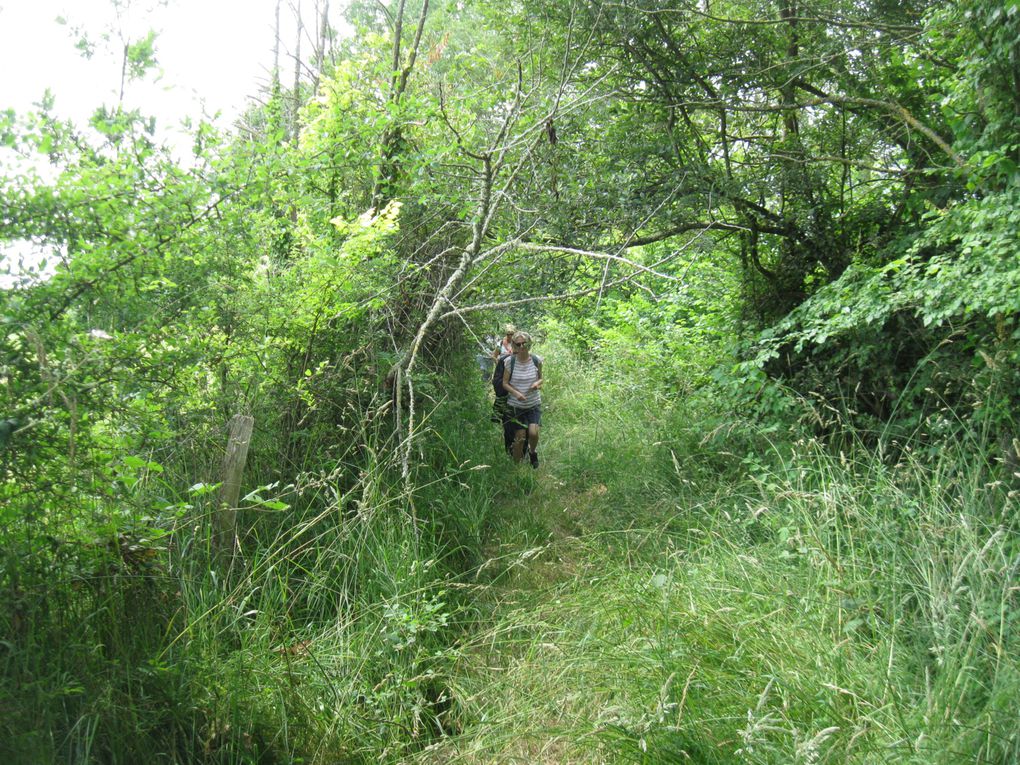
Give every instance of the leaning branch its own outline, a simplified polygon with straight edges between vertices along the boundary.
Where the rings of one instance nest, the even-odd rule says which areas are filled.
[[[462,307],[455,307],[451,299],[446,299],[446,303],[452,309],[436,317],[438,322],[453,317],[460,317],[469,313],[508,308],[516,306],[540,303],[571,300],[596,294],[605,289],[633,282],[641,273],[636,272],[607,282],[598,286],[567,293],[544,295],[505,301],[498,301]],[[673,260],[696,243],[699,239],[695,236],[681,247],[653,263],[651,267],[655,268],[669,261]],[[674,280],[684,282],[684,274]]]
[[[520,249],[538,252],[553,252],[580,256],[591,259],[620,262],[637,270],[666,280],[677,281],[676,277],[656,271],[626,258],[613,254],[559,246],[522,243]]]
[[[452,308],[438,317],[439,321],[458,316],[481,311],[509,308],[522,305],[569,300],[585,297],[598,293],[605,287],[614,287],[630,282],[635,278],[636,274],[632,274],[606,283],[606,284],[573,292],[536,296],[514,300],[493,302],[457,308],[451,301],[445,301]]]
[[[425,0],[421,9],[413,43],[409,53],[407,63],[400,72],[399,79],[396,90],[396,97],[399,99],[406,89],[408,79],[413,70],[419,51],[424,28],[429,10],[429,0]]]
[[[706,222],[701,221],[682,224],[665,230],[640,237],[634,237],[619,245],[620,250],[656,243],[686,233],[694,231],[705,233],[712,231],[735,232],[744,232],[750,230],[746,226],[718,221]],[[759,231],[781,235],[786,234],[784,230],[772,227],[759,227]]]
[[[674,104],[672,108],[703,108],[715,110],[724,105],[732,111],[751,113],[772,113],[804,109],[825,105],[852,107],[868,107],[884,111],[896,117],[926,137],[951,159],[958,168],[963,169],[967,167],[966,160],[952,148],[952,146],[933,129],[922,122],[900,104],[876,99],[851,96],[824,95],[816,98],[791,103],[754,105],[743,102],[729,102],[724,99],[688,100],[682,103]]]
[[[413,379],[413,370],[423,341],[452,293],[464,278],[473,260],[480,252],[491,216],[493,173],[491,158],[487,156],[484,164],[481,191],[481,197],[471,243],[463,252],[456,268],[436,295],[429,312],[419,327],[408,353],[403,362],[403,377],[408,387],[408,421],[407,432],[402,445],[401,475],[406,485],[410,488],[410,460],[415,434],[415,421]]]

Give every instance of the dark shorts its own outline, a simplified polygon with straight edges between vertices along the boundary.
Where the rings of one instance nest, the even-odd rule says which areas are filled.
[[[518,409],[510,406],[511,416],[511,424],[518,429],[527,429],[530,424],[538,426],[541,424],[541,406],[537,406],[529,409]]]

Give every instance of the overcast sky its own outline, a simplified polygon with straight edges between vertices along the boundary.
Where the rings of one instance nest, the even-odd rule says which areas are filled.
[[[49,87],[55,98],[55,113],[83,125],[99,105],[115,105],[119,96],[122,36],[130,43],[144,38],[150,29],[157,32],[156,55],[161,73],[128,85],[124,106],[141,108],[144,114],[156,117],[160,139],[185,151],[189,143],[179,123],[186,117],[221,115],[218,124],[226,128],[267,82],[273,57],[276,0],[120,0],[119,4],[128,8],[118,13],[112,0],[0,0],[0,110],[30,111]],[[17,274],[31,272],[47,257],[51,265],[42,273],[51,272],[53,259],[46,250],[28,241],[0,242],[0,290],[17,282]],[[301,3],[306,24],[314,18],[315,0],[283,0],[281,67],[292,72],[287,55],[294,46],[294,7]],[[93,56],[86,60],[75,47],[83,32],[98,46]],[[333,0],[331,17],[335,26],[343,3]],[[0,147],[0,163],[16,161],[10,152]],[[301,47],[306,56],[312,47],[307,37]],[[103,44],[103,34],[111,35],[112,42]]]
[[[142,38],[150,28],[157,32],[157,58],[164,75],[157,84],[133,83],[124,98],[129,106],[140,106],[168,128],[186,114],[202,114],[198,99],[204,99],[208,113],[222,110],[227,118],[235,116],[266,80],[272,63],[273,31],[276,0],[132,0],[119,19],[111,0],[0,0],[0,109],[29,110],[49,86],[55,95],[57,113],[84,121],[101,103],[115,104],[120,81],[120,54],[101,49],[88,61],[74,48],[80,28],[98,43],[103,33],[122,29],[130,41]],[[304,3],[306,20],[313,18],[314,0],[283,0],[284,23],[291,15],[286,8],[299,1]],[[293,43],[293,33],[284,32],[285,45]],[[68,21],[64,26],[55,22],[60,15]],[[311,49],[306,40],[303,51]]]

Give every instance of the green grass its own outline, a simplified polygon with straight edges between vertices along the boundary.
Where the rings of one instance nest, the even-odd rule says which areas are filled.
[[[353,460],[350,454],[304,478],[307,490],[277,489],[290,508],[254,506],[242,513],[243,551],[229,574],[211,557],[208,519],[210,495],[179,493],[171,502],[186,509],[159,522],[170,524],[160,544],[132,537],[118,507],[97,505],[91,514],[108,526],[111,543],[71,546],[68,528],[49,531],[62,541],[54,553],[32,536],[38,527],[22,524],[24,557],[8,546],[3,568],[5,641],[0,647],[0,757],[7,763],[167,762],[172,763],[376,762],[382,754],[394,762],[441,734],[452,704],[443,678],[452,662],[453,633],[465,607],[453,575],[480,563],[480,528],[491,503],[482,470],[469,486],[470,467],[444,457],[441,439],[431,439],[412,506],[392,457],[380,448]],[[138,517],[156,511],[143,482],[137,482]],[[194,479],[163,474],[159,509],[173,485],[188,486]],[[273,473],[256,461],[250,465],[249,485]],[[125,556],[125,542],[139,542],[139,562]],[[156,533],[151,519],[137,528]],[[73,519],[72,507],[56,516]]]
[[[500,556],[485,569],[488,613],[461,645],[456,687],[463,716],[462,735],[437,743],[420,757],[423,762],[845,763],[1017,762],[1020,758],[1020,736],[1014,712],[1020,693],[1016,638],[1019,558],[1014,498],[999,485],[985,485],[975,456],[949,448],[935,465],[908,458],[892,466],[861,447],[852,455],[829,454],[818,443],[772,444],[758,437],[759,458],[740,460],[726,450],[732,438],[695,440],[698,428],[681,414],[664,429],[659,404],[635,391],[613,403],[566,383],[579,373],[568,370],[548,388],[570,390],[550,400],[544,468],[533,489],[516,491],[528,508],[529,533],[515,545],[515,508],[500,522]]]
[[[306,479],[306,490],[286,489],[287,510],[247,510],[243,564],[226,577],[211,564],[202,497],[179,496],[194,506],[174,520],[162,554],[133,560],[97,546],[66,555],[18,555],[16,550],[45,549],[37,536],[7,547],[3,643],[0,647],[0,752],[5,762],[428,763],[1011,763],[1020,761],[1018,647],[1020,550],[1014,493],[991,478],[974,445],[956,444],[933,462],[901,449],[899,462],[857,445],[835,454],[814,441],[772,441],[739,419],[727,420],[715,402],[673,402],[612,369],[597,390],[586,384],[592,372],[553,346],[547,364],[541,470],[509,463],[479,386],[431,410],[411,495],[385,447],[342,456]],[[253,481],[273,471],[255,464]]]

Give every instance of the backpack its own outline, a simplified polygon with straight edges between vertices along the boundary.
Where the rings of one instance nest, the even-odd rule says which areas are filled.
[[[515,357],[513,353],[501,354],[496,362],[492,378],[492,384],[496,398],[507,398],[508,392],[503,385],[503,380],[507,358],[510,359],[510,373],[512,378],[515,362]]]
[[[496,398],[507,398],[508,392],[503,385],[503,380],[507,359],[509,359],[510,378],[512,378],[515,366],[515,355],[512,353],[501,354],[496,363],[492,378],[492,383]],[[535,354],[532,354],[532,358],[540,374],[542,365],[542,358]]]

